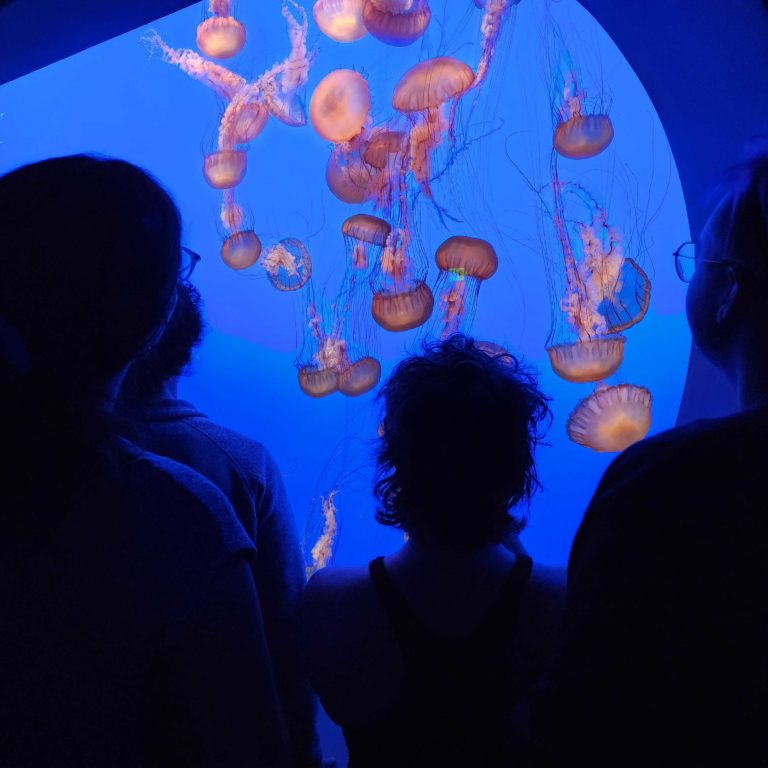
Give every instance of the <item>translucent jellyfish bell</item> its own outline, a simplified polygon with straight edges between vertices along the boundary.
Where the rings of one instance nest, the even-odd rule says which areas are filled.
[[[313,14],[320,31],[336,42],[354,42],[367,34],[367,30],[363,21],[363,8],[364,0],[317,0],[313,7]]]
[[[469,89],[475,78],[474,71],[467,65],[452,57],[438,57],[420,62],[403,75],[395,88],[391,105],[398,111],[404,113],[423,112],[437,107],[460,96]]]
[[[323,138],[336,144],[348,141],[359,135],[368,119],[371,105],[370,91],[366,80],[357,72],[347,69],[339,69],[331,72],[321,80],[313,93],[310,103],[310,120],[316,132]]]
[[[210,186],[216,189],[230,189],[238,185],[242,180],[246,171],[246,152],[239,150],[218,150],[204,157],[203,171],[206,180]]]
[[[383,247],[386,243],[391,231],[390,225],[382,219],[368,214],[355,214],[344,221],[342,225],[342,231],[343,235],[359,241]]]
[[[299,367],[298,374],[299,386],[304,393],[313,398],[320,398],[329,395],[338,390],[338,375],[333,371],[329,369],[318,368],[312,364]]]
[[[346,151],[343,146],[339,144],[332,152],[326,168],[326,180],[329,188],[336,197],[346,203],[357,204],[367,201],[371,198],[375,190],[374,177],[378,170],[366,164],[358,151]]]
[[[621,332],[635,325],[643,319],[649,307],[651,288],[651,282],[644,270],[631,258],[625,257],[621,267],[620,275],[612,295],[606,300],[601,308],[601,313],[605,316],[608,332],[613,333]]]
[[[363,358],[348,366],[339,376],[338,388],[342,394],[352,397],[361,396],[376,387],[381,377],[381,364],[374,358],[369,356]]]
[[[235,144],[247,144],[254,140],[263,130],[266,125],[269,115],[268,111],[258,102],[252,102],[244,106],[235,119],[235,123],[233,128],[234,140]]]
[[[278,242],[266,251],[260,262],[266,271],[270,281],[275,288],[281,291],[293,291],[301,289],[307,282],[311,275],[311,258],[307,249],[300,240],[293,238],[287,238]]]
[[[372,314],[375,321],[386,330],[395,332],[406,331],[423,325],[431,316],[434,306],[434,297],[428,286],[422,281],[418,281],[412,289],[401,292],[393,292],[384,290],[374,293],[372,303]]]
[[[603,337],[566,344],[554,345],[547,348],[552,368],[557,375],[569,382],[582,383],[602,381],[615,373],[623,362],[625,340],[623,336],[606,338]]]
[[[652,394],[647,388],[628,384],[621,384],[616,386],[598,387],[593,394],[581,401],[567,419],[566,428],[569,438],[573,441],[599,452],[619,452],[645,437],[650,427]]]
[[[612,123],[608,115],[603,114],[583,115],[577,112],[567,120],[558,124],[554,134],[554,147],[559,154],[569,159],[585,159],[593,157],[604,151],[613,140],[614,134]]]
[[[498,258],[492,245],[485,240],[464,236],[455,236],[446,240],[438,249],[436,253],[436,260],[439,270],[460,272],[466,276],[475,278],[479,280],[486,280],[495,274],[498,267]]]
[[[422,36],[428,27],[431,16],[428,0],[364,0],[363,15],[364,24],[372,36],[387,44],[395,46],[406,46],[414,42]]]
[[[251,230],[233,233],[224,241],[221,251],[221,257],[225,264],[235,270],[243,270],[255,264],[262,252],[262,246],[259,237]]]
[[[364,161],[369,165],[378,169],[385,169],[392,158],[404,154],[408,146],[408,135],[401,131],[380,128],[375,130],[367,142],[363,155]]]
[[[246,30],[243,24],[231,16],[213,16],[200,23],[197,29],[197,46],[202,53],[211,58],[222,59],[230,58],[240,53],[246,42]]]

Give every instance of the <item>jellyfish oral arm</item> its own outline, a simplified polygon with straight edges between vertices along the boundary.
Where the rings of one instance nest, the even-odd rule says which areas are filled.
[[[173,49],[165,43],[157,32],[151,30],[142,38],[152,49],[159,48],[162,52],[164,61],[175,65],[190,77],[206,85],[228,101],[232,99],[238,91],[246,85],[246,80],[223,66],[209,61],[190,49]]]

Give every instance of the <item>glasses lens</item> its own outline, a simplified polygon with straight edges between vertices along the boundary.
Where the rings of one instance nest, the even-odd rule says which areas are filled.
[[[694,274],[696,266],[695,257],[695,244],[690,242],[682,245],[675,254],[675,264],[678,277],[685,282],[689,282]]]
[[[182,247],[180,271],[179,275],[182,280],[187,280],[191,275],[195,267],[201,258],[197,253],[185,247]]]

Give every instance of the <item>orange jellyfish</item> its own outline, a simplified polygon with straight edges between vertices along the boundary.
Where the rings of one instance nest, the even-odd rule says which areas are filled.
[[[281,291],[295,291],[304,287],[311,275],[311,258],[307,249],[300,240],[293,238],[285,238],[266,250],[261,259],[260,263],[267,273],[268,278],[274,287]]]
[[[349,365],[339,376],[339,382],[338,386],[341,393],[350,397],[356,397],[368,392],[377,386],[381,377],[381,365],[375,357],[367,356]]]
[[[475,78],[473,70],[462,62],[452,57],[439,57],[420,62],[406,73],[397,84],[392,101],[393,107],[399,112],[406,114],[412,123],[409,138],[409,163],[410,169],[426,196],[430,197],[430,153],[441,144],[445,136],[452,133],[456,100],[470,88]],[[449,117],[445,113],[445,105],[453,102]]]
[[[366,272],[371,270],[376,264],[376,258],[385,246],[391,232],[391,226],[384,220],[368,214],[355,214],[344,221],[342,225],[342,233],[347,244],[347,249],[350,253],[353,270]]]
[[[435,259],[440,272],[435,291],[442,311],[441,322],[442,326],[441,335],[444,338],[460,331],[466,331],[473,318],[481,283],[494,275],[498,267],[498,259],[495,251],[491,244],[484,240],[465,236],[455,236],[446,240],[437,250]]]
[[[337,490],[333,489],[325,496],[320,496],[321,508],[320,521],[321,525],[319,535],[315,532],[311,542],[307,542],[306,546],[310,547],[305,568],[307,581],[316,572],[328,566],[333,560],[340,530],[338,511],[336,505]],[[308,529],[317,525],[315,514],[311,513],[307,522]]]
[[[585,159],[593,157],[604,151],[612,142],[614,135],[613,125],[609,115],[602,113],[585,113],[584,109],[586,93],[578,87],[574,72],[568,72],[565,77],[565,81],[556,114],[556,123],[553,140],[553,146],[557,153],[569,159]]]
[[[224,241],[221,252],[222,259],[226,265],[235,270],[243,270],[249,268],[258,261],[262,251],[261,239],[251,230],[237,232],[231,235]]]
[[[578,185],[560,183],[554,163],[553,187],[555,203],[553,218],[559,246],[564,260],[564,292],[559,298],[559,308],[568,330],[565,338],[547,346],[553,371],[567,381],[582,383],[601,381],[615,373],[623,361],[625,338],[616,334],[640,321],[647,310],[650,296],[650,281],[633,260],[625,257],[622,232],[609,223],[607,213],[584,188]]]
[[[406,46],[414,42],[422,36],[428,27],[431,16],[428,0],[364,0],[363,15],[364,24],[372,36],[385,43],[395,46]]]
[[[377,169],[387,169],[393,161],[397,162],[397,158],[403,156],[407,150],[408,144],[408,134],[402,131],[394,130],[384,127],[374,128],[367,140],[363,154],[364,161],[369,165]]]
[[[575,383],[583,383],[601,381],[614,374],[623,363],[625,336],[611,336],[613,337],[590,339],[570,344],[552,345],[547,348],[552,368],[556,374],[567,381]]]
[[[290,126],[299,127],[306,124],[306,114],[299,98],[299,91],[307,82],[312,59],[307,49],[308,18],[305,9],[293,0],[283,0],[281,12],[287,24],[291,50],[287,58],[276,64],[257,79],[255,86],[269,112],[278,120]]]
[[[328,323],[324,314],[318,311],[310,290],[310,295],[307,311],[308,321],[305,328],[304,348],[299,358],[305,361],[299,364],[298,375],[300,388],[311,397],[318,398],[328,396],[339,389],[339,375],[350,366],[346,340],[342,336],[338,317],[333,317],[332,322]]]
[[[221,190],[235,188],[242,180],[246,171],[246,152],[241,150],[218,150],[205,156],[203,166],[204,177],[211,187]]]
[[[475,0],[475,4],[478,8],[485,9],[481,23],[482,55],[476,71],[474,86],[479,86],[486,78],[494,55],[499,38],[503,30],[503,26],[512,8],[519,4],[520,0]]]
[[[368,34],[363,19],[363,0],[317,0],[313,7],[313,14],[320,31],[336,42],[353,42]]]
[[[360,135],[368,119],[371,106],[370,92],[367,81],[357,72],[347,69],[339,69],[331,72],[321,80],[313,93],[310,104],[310,119],[313,127],[319,136],[336,144],[347,142]]]
[[[417,281],[413,286],[403,291],[381,290],[374,293],[372,304],[372,315],[375,321],[385,330],[396,332],[411,330],[424,324],[431,316],[434,306],[434,298],[431,291],[424,281]]]
[[[298,379],[301,390],[310,397],[317,398],[321,398],[331,394],[338,390],[338,375],[333,371],[326,368],[319,368],[314,364],[307,364],[298,368]]]
[[[573,441],[599,452],[619,452],[645,437],[650,428],[652,395],[647,388],[629,384],[621,384],[614,386],[602,386],[597,388],[594,393],[580,402],[568,418],[566,427],[569,438]]]
[[[232,0],[210,0],[209,9],[212,15],[199,24],[197,31],[197,46],[207,56],[211,58],[226,59],[237,55],[244,47],[246,40],[246,30],[243,24],[232,16]]]
[[[370,200],[375,197],[381,183],[381,171],[365,162],[362,154],[363,145],[356,143],[349,145],[341,144],[334,146],[326,167],[326,181],[331,192],[341,201],[351,204],[359,204]]]

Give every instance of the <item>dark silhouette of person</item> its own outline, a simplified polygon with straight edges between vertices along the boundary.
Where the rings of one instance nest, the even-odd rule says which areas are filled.
[[[768,541],[766,491],[768,446],[768,154],[760,154],[732,170],[726,181],[721,200],[704,226],[692,256],[684,249],[675,253],[678,275],[689,283],[686,311],[693,338],[706,356],[729,376],[738,391],[740,411],[725,418],[703,420],[656,435],[629,448],[612,463],[600,482],[573,543],[568,568],[568,595],[562,668],[557,680],[560,690],[549,715],[558,726],[541,740],[547,760],[556,764],[625,765],[713,765],[764,766],[768,764],[767,689]]]
[[[254,548],[223,494],[193,470],[140,450],[117,435],[110,411],[122,375],[133,357],[152,342],[173,308],[180,263],[180,218],[171,197],[143,170],[120,160],[71,155],[24,166],[0,178],[0,394],[4,407],[0,491],[0,765],[29,767],[266,766],[286,766],[286,733],[279,711],[250,562]]]
[[[261,606],[277,689],[291,739],[294,764],[301,767],[319,765],[321,759],[315,725],[316,699],[303,674],[298,653],[298,605],[305,581],[303,558],[295,523],[280,472],[266,448],[255,440],[213,422],[189,403],[177,398],[177,381],[189,366],[194,348],[202,341],[204,326],[200,293],[187,279],[177,286],[178,301],[160,339],[131,365],[121,388],[119,406],[120,414],[129,421],[128,433],[135,442],[151,452],[174,459],[194,469],[214,483],[229,499],[242,525],[256,549],[253,572]]]
[[[383,388],[384,413],[378,450],[377,521],[404,530],[408,539],[401,549],[362,568],[327,568],[316,573],[308,583],[303,606],[305,650],[310,678],[328,714],[343,728],[352,766],[509,766],[515,755],[508,726],[529,685],[547,668],[564,582],[557,570],[535,565],[519,546],[517,555],[502,543],[523,527],[526,518],[521,508],[537,484],[533,453],[550,410],[534,379],[512,355],[487,353],[468,338],[457,334],[401,361]]]

